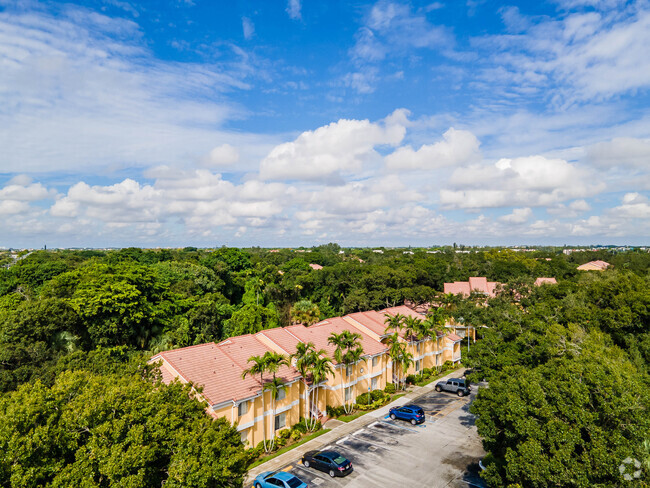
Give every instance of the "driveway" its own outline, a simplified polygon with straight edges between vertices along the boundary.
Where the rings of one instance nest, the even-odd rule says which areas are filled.
[[[260,471],[282,470],[291,472],[310,485],[324,488],[329,487],[364,488],[372,486],[387,487],[444,487],[453,488],[485,486],[478,476],[478,462],[485,454],[475,428],[473,415],[468,412],[479,385],[473,385],[472,395],[468,398],[459,398],[451,393],[435,392],[433,383],[397,400],[394,404],[416,403],[424,408],[427,418],[426,422],[417,426],[399,420],[393,421],[388,416],[388,406],[365,415],[291,451],[258,467],[249,474],[249,484]],[[344,478],[330,478],[327,473],[305,468],[300,461],[303,452],[312,449],[335,449],[353,462],[354,472]],[[451,376],[461,374],[455,371]]]

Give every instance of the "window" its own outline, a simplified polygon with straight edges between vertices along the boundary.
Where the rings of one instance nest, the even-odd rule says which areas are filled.
[[[282,413],[275,416],[275,429],[278,430],[284,428],[286,425],[286,413]]]
[[[238,416],[241,417],[247,413],[248,409],[248,401],[244,401],[238,404]]]
[[[242,443],[245,444],[247,443],[248,432],[248,428],[247,430],[240,431],[240,438]]]
[[[415,368],[416,372],[419,372],[421,368],[422,362],[422,360],[417,360],[415,363]]]
[[[351,401],[352,397],[352,387],[347,387],[349,388],[345,388],[345,402],[347,402]]]
[[[379,356],[376,356],[372,358],[372,366],[373,368],[378,366],[379,360]]]
[[[353,366],[351,365],[347,366],[346,367],[346,377],[348,377],[352,375]]]
[[[279,392],[278,393],[277,400],[282,400],[286,398],[286,389],[281,389],[277,391]]]
[[[422,350],[422,343],[418,343],[416,349],[418,354],[421,354]]]
[[[376,377],[371,379],[371,390],[375,390],[378,389],[378,378]]]

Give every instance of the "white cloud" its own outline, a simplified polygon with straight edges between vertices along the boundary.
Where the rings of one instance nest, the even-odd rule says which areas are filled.
[[[254,24],[253,23],[250,18],[246,17],[242,17],[242,24],[243,34],[245,39],[248,40],[252,38],[255,32]]]
[[[230,166],[239,161],[240,155],[238,149],[226,143],[216,147],[211,150],[205,164],[210,167],[215,167]]]
[[[591,163],[603,168],[620,167],[634,167],[642,169],[646,169],[650,168],[650,140],[625,137],[620,137],[608,141],[595,144],[586,149],[586,160]]]
[[[560,19],[543,17],[533,18],[518,17],[516,21],[522,24],[531,20],[534,24],[519,35],[506,35],[488,36],[473,40],[477,48],[485,48],[484,69],[479,71],[477,78],[487,81],[486,89],[528,97],[529,93],[541,90],[557,106],[564,106],[587,101],[597,101],[609,99],[619,94],[628,93],[650,86],[650,61],[646,47],[650,42],[650,13],[640,5],[630,5],[616,9],[603,8],[602,11],[573,12]],[[604,2],[575,2],[580,4],[597,3],[602,6]]]
[[[385,158],[387,168],[393,170],[426,170],[469,163],[480,159],[479,142],[471,132],[461,130],[457,130],[452,127],[443,134],[443,140],[429,145],[423,145],[416,151],[410,146],[404,146],[397,149]]]
[[[273,179],[304,180],[339,179],[342,173],[353,173],[361,170],[365,162],[378,159],[378,155],[373,148],[380,145],[389,145],[394,146],[400,143],[404,137],[407,111],[398,109],[392,115],[377,123],[373,123],[367,120],[351,120],[343,119],[312,131],[303,132],[296,140],[282,144],[274,148],[260,164],[260,177],[266,180]]]
[[[532,215],[532,210],[527,207],[525,208],[517,208],[513,209],[512,213],[501,217],[498,219],[504,222],[514,224],[520,224],[524,223],[528,221]]]
[[[288,0],[286,11],[291,19],[296,20],[301,20],[301,0]]]
[[[440,194],[440,202],[448,208],[479,208],[517,206],[550,206],[567,200],[595,195],[605,189],[605,184],[591,178],[589,173],[572,164],[560,159],[548,159],[541,156],[532,156],[523,158],[501,159],[492,165],[478,165],[455,170],[450,179],[451,186],[456,189],[441,189]]]
[[[264,69],[253,69],[254,57],[234,46],[220,45],[221,63],[183,63],[156,59],[141,38],[140,27],[132,21],[108,17],[77,7],[68,6],[55,17],[42,10],[25,12],[8,8],[0,12],[0,104],[0,142],[3,172],[15,173],[84,169],[91,172],[98,168],[143,167],[164,162],[182,164],[196,162],[213,148],[216,141],[227,141],[235,146],[247,145],[247,152],[256,150],[254,146],[274,139],[266,136],[253,137],[243,132],[229,133],[221,128],[223,122],[240,116],[242,109],[224,99],[224,92],[249,89],[248,78],[264,75]]]

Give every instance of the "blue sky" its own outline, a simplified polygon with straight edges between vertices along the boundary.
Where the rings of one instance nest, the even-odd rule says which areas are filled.
[[[0,0],[0,247],[131,246],[297,246],[334,241],[343,245],[522,244],[650,244],[650,55],[650,5],[648,1],[582,0],[500,3],[476,0],[442,2],[240,1],[177,0],[165,2],[89,1],[74,3]]]

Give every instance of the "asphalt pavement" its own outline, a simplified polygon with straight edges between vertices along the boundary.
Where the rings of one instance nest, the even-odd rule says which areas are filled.
[[[485,455],[474,424],[474,416],[469,413],[469,405],[481,385],[473,384],[472,394],[468,397],[460,398],[453,394],[434,390],[436,381],[424,387],[416,387],[411,392],[392,403],[345,424],[340,425],[331,431],[255,468],[249,472],[245,486],[251,486],[255,477],[262,472],[281,470],[293,473],[309,485],[321,488],[336,487],[357,488],[374,486],[383,487],[398,487],[465,488],[485,486],[478,476],[478,461]],[[352,461],[355,471],[343,478],[332,478],[326,473],[304,467],[300,460],[304,452],[321,449],[334,449]],[[426,414],[426,421],[422,424],[415,426],[403,421],[390,419],[387,412],[392,406],[415,403],[421,406]],[[456,370],[446,377],[460,377],[462,370]]]

